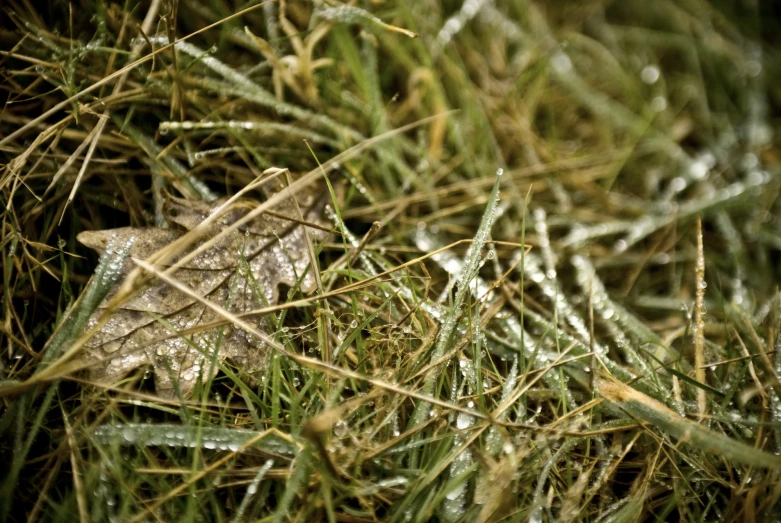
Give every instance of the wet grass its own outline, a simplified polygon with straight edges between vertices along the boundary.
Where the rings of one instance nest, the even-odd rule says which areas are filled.
[[[0,33],[0,71],[5,101],[0,117],[2,298],[0,326],[0,517],[5,520],[88,521],[633,521],[776,520],[781,518],[781,306],[778,287],[781,244],[779,121],[778,11],[729,2],[481,2],[339,4],[190,2],[150,1],[135,5],[51,2],[43,11],[11,0]],[[216,360],[219,374],[198,384],[190,398],[157,396],[149,367],[132,370],[118,383],[97,382],[77,363],[90,334],[86,321],[116,282],[121,245],[101,260],[75,239],[84,230],[162,226],[168,196],[202,201],[232,195],[280,169],[289,169],[294,190],[317,183],[331,201],[329,237],[310,241],[318,290],[282,289],[280,302],[253,314],[235,314],[194,295],[219,314],[223,325],[267,336],[268,360],[259,372]],[[146,283],[168,276],[161,267],[138,261]]]

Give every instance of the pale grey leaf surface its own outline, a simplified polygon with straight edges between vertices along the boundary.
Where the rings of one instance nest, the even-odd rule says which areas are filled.
[[[203,303],[163,282],[155,282],[121,305],[85,346],[82,359],[89,362],[92,379],[102,382],[115,382],[139,366],[152,365],[157,394],[168,397],[175,396],[175,380],[183,396],[189,397],[199,379],[204,383],[218,372],[217,362],[227,359],[250,375],[263,372],[268,352],[260,340],[241,329],[230,326],[201,329],[194,334],[178,335],[222,319]],[[280,284],[310,292],[315,289],[304,225],[284,218],[300,219],[319,226],[326,226],[321,213],[326,202],[311,190],[284,201],[273,209],[277,216],[263,214],[230,233],[176,271],[172,276],[199,295],[236,314],[264,307],[278,302]],[[114,234],[119,244],[135,236],[131,252],[122,269],[124,278],[134,267],[131,258],[145,258],[176,240],[198,225],[225,201],[194,202],[172,198],[166,205],[166,218],[172,228],[125,228],[80,233],[77,240],[100,253]],[[216,221],[215,225],[193,245],[179,253],[175,262],[238,221],[258,205],[258,201],[243,198],[231,204]],[[121,279],[88,321],[88,330],[95,325],[121,284]],[[324,238],[324,231],[308,226],[310,236],[317,241]],[[265,329],[265,322],[260,318],[258,328]]]

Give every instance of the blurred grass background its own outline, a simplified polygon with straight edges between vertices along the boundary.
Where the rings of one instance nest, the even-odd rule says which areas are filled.
[[[0,374],[0,516],[11,521],[250,521],[781,521],[781,356],[779,348],[779,103],[779,5],[769,1],[552,2],[468,0],[464,2],[247,2],[158,0],[120,3],[7,1],[2,15],[0,72],[5,100],[0,115],[2,292]],[[78,300],[98,260],[74,239],[83,230],[161,225],[166,194],[197,200],[234,194],[274,166],[297,175],[318,171],[321,163],[338,192],[332,235],[317,249],[324,290],[346,290],[267,317],[274,339],[289,351],[328,362],[326,372],[274,353],[263,375],[247,377],[229,362],[191,398],[160,400],[143,368],[115,385],[94,383],[43,352],[61,320],[89,306]],[[60,357],[79,335],[57,341]],[[357,290],[349,285],[392,271]]]

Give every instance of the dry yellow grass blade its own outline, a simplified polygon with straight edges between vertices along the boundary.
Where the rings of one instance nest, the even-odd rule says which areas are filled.
[[[706,380],[704,349],[704,330],[705,326],[704,315],[705,271],[702,232],[702,223],[700,218],[697,219],[697,252],[695,274],[696,297],[695,306],[695,315],[694,338],[696,377],[697,381],[704,384]],[[697,393],[697,403],[699,415],[701,419],[706,415],[707,409],[707,398],[705,389],[698,388]]]
[[[762,468],[781,469],[781,457],[750,446],[709,429],[695,422],[682,417],[658,401],[616,380],[603,378],[597,381],[597,390],[599,394],[632,416],[646,422],[682,443],[690,445],[705,453],[725,458],[730,461]]]

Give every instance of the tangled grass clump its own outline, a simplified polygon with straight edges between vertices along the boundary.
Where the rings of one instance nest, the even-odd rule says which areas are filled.
[[[54,520],[604,521],[774,520],[781,517],[781,340],[779,197],[777,14],[772,7],[701,1],[543,3],[528,1],[338,3],[268,2],[244,5],[146,0],[121,4],[51,2],[42,10],[12,0],[0,32],[0,67],[6,99],[0,117],[0,250],[2,258],[0,344],[0,517],[7,521]],[[122,310],[155,332],[147,343],[133,330],[135,351],[154,350],[117,373],[94,372],[113,355],[112,343],[96,344],[95,332],[115,334],[111,323]],[[76,239],[123,227],[172,240],[135,248],[119,234],[101,260]],[[208,264],[187,266],[207,245],[233,249],[231,273],[216,300]],[[135,297],[170,293],[185,297],[181,310],[199,311],[187,326],[171,311],[141,307]],[[251,366],[222,345],[238,335],[268,356]],[[240,245],[253,245],[259,230],[269,239],[260,270]],[[292,204],[312,191],[329,203],[312,215]],[[170,214],[171,202],[202,211],[196,223]],[[221,222],[224,198],[251,203]],[[174,355],[187,353],[212,365],[182,368]],[[287,243],[283,222],[302,234]],[[285,278],[265,278],[258,270],[284,271]],[[250,213],[260,226],[239,222]]]

